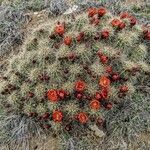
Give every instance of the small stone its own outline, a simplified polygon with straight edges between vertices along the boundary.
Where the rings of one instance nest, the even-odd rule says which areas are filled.
[[[95,134],[97,136],[101,138],[101,137],[105,136],[105,133],[101,130],[95,125],[91,125],[90,128]]]

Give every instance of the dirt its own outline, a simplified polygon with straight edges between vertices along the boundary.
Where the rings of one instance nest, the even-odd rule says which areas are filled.
[[[141,133],[139,137],[140,140],[142,141],[150,144],[150,133],[146,132],[148,133]]]
[[[33,140],[30,148],[32,150],[59,150],[59,145],[58,147],[59,143],[59,140],[58,142],[57,138],[49,137],[49,138],[42,142],[40,142],[35,139]]]

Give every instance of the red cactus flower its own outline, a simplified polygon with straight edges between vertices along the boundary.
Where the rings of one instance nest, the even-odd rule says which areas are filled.
[[[118,19],[113,19],[111,22],[112,26],[114,27],[118,27],[120,24],[120,20]]]
[[[105,107],[105,108],[109,110],[112,109],[113,106],[111,102],[108,102]]]
[[[101,92],[101,95],[103,99],[107,99],[108,97],[108,89],[107,88],[103,88]]]
[[[82,40],[84,36],[84,32],[80,32],[78,36],[77,34],[76,40],[79,42],[81,42],[81,40]]]
[[[80,80],[76,82],[75,85],[75,90],[79,92],[83,92],[85,89],[86,85],[84,81],[80,81]]]
[[[129,18],[130,16],[128,12],[122,12],[120,15],[120,19]]]
[[[91,109],[97,110],[100,109],[100,102],[98,100],[94,99],[90,102],[90,105]]]
[[[108,57],[104,55],[101,55],[100,57],[100,61],[104,64],[106,64],[108,61]]]
[[[70,130],[71,132],[72,128],[71,124],[67,124],[67,126],[66,124],[64,129],[69,132]]]
[[[84,37],[85,33],[84,35],[84,32],[80,32],[79,35],[82,37]]]
[[[57,90],[57,93],[60,99],[64,99],[66,95],[66,92],[63,90]]]
[[[118,81],[120,78],[119,74],[117,73],[113,73],[112,78],[113,81]]]
[[[93,24],[95,22],[96,18],[95,17],[91,17],[89,20],[90,24]]]
[[[97,53],[97,54],[99,57],[103,55],[102,52],[102,50],[100,48]]]
[[[81,93],[77,93],[76,96],[76,98],[80,100],[81,99],[83,98],[83,94]]]
[[[130,17],[130,25],[132,26],[136,25],[137,21],[135,17],[131,16]]]
[[[71,51],[68,55],[68,59],[72,61],[76,59],[77,57],[76,53],[72,52]]]
[[[110,86],[110,81],[106,76],[102,76],[99,81],[99,85],[105,88]]]
[[[101,33],[101,37],[104,39],[108,39],[109,38],[109,34],[110,34],[108,30],[103,30]]]
[[[100,36],[99,33],[96,33],[94,37],[94,40],[99,40]]]
[[[63,113],[61,111],[57,111],[57,110],[53,112],[52,117],[54,122],[61,122],[63,118]]]
[[[67,46],[71,45],[72,41],[72,38],[70,36],[66,36],[64,39],[64,44],[69,45]]]
[[[91,17],[92,17],[97,14],[97,9],[95,8],[89,8],[88,11],[88,16]]]
[[[99,25],[100,21],[99,19],[95,19],[94,23],[95,27],[97,25]]]
[[[42,115],[42,119],[44,119],[44,120],[48,119],[50,115],[49,112],[46,112],[46,113]]]
[[[120,23],[118,27],[120,30],[124,29],[126,26],[124,22],[120,22]]]
[[[79,122],[83,124],[87,123],[88,119],[88,117],[86,113],[82,112],[78,114],[78,118]]]
[[[33,92],[29,92],[28,95],[29,98],[33,98],[34,97],[34,93]]]
[[[146,40],[150,41],[150,32],[146,34],[145,37]]]
[[[126,85],[120,87],[120,92],[127,92],[129,90],[128,87],[129,86],[124,86]]]
[[[77,41],[80,42],[81,42],[82,38],[79,34],[76,38]]]
[[[95,97],[95,99],[100,100],[101,100],[102,97],[100,93],[98,92],[96,92]]]
[[[99,8],[98,11],[98,16],[101,17],[105,15],[107,11],[105,8]]]
[[[57,90],[54,90],[52,89],[48,91],[47,94],[48,99],[52,102],[57,102],[59,99],[57,92]]]
[[[104,122],[104,119],[99,117],[98,119],[97,117],[96,123],[98,126],[102,126]]]
[[[144,39],[150,41],[150,30],[149,32],[148,30],[144,32]]]
[[[114,71],[113,70],[111,66],[107,66],[105,70],[107,71],[105,72],[110,74]]]
[[[146,30],[144,26],[143,29],[143,34],[147,34],[149,32],[147,28]]]
[[[56,25],[55,29],[55,33],[60,34],[58,35],[63,35],[65,31],[64,25],[59,23],[59,24]]]

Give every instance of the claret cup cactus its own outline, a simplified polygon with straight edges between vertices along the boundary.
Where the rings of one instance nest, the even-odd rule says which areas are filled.
[[[57,131],[69,131],[78,125],[86,128],[88,125],[95,124],[100,127],[105,117],[105,111],[109,111],[111,109],[126,97],[128,97],[135,92],[135,86],[138,76],[143,72],[148,72],[150,68],[149,67],[144,60],[147,54],[148,45],[147,44],[150,39],[150,32],[138,23],[135,17],[126,12],[121,13],[120,16],[113,16],[109,11],[104,8],[90,8],[88,11],[77,15],[62,16],[54,20],[50,20],[44,22],[34,29],[23,45],[19,53],[9,59],[9,65],[1,77],[1,86],[0,90],[1,94],[1,102],[6,113],[6,115],[14,114],[34,119],[44,130]]]

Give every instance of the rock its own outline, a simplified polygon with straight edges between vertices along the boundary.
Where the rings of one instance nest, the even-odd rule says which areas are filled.
[[[73,13],[77,11],[78,10],[78,6],[77,5],[73,5],[73,6],[66,10],[63,14],[65,15]]]
[[[48,7],[47,5],[47,10],[49,13],[49,15],[57,15],[61,14],[66,11],[69,7],[69,6],[66,2],[65,0],[52,0],[48,5],[47,3]]]
[[[95,125],[91,125],[90,128],[95,134],[97,136],[101,138],[101,137],[105,136],[105,133],[101,130]]]

